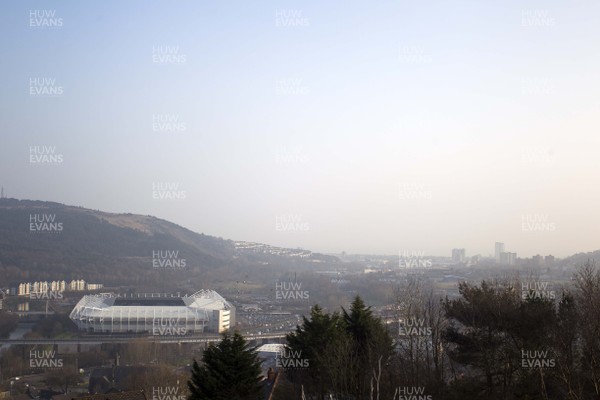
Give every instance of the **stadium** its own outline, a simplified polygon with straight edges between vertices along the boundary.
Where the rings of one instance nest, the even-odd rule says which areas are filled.
[[[235,325],[235,308],[214,290],[202,290],[188,296],[179,296],[163,294],[137,294],[122,296],[109,293],[94,295],[86,295],[76,304],[69,317],[77,326],[81,330],[96,333],[150,333],[154,335],[181,335],[195,333],[220,333]]]

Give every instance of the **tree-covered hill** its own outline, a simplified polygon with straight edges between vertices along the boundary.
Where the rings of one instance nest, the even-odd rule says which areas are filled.
[[[112,214],[50,202],[8,199],[0,199],[0,283],[5,284],[11,280],[64,278],[68,279],[83,278],[90,281],[112,284],[135,283],[158,273],[153,262],[155,252],[159,251],[163,259],[176,258],[185,261],[185,267],[180,269],[190,272],[204,272],[228,264],[233,258],[234,246],[232,241],[196,233],[170,222],[150,216],[127,214]]]
[[[236,242],[194,232],[171,222],[150,216],[109,213],[51,202],[1,198],[0,203],[0,288],[12,283],[39,280],[63,280],[80,279],[109,286],[134,286],[140,289],[193,290],[220,282],[224,284],[231,281],[252,279],[263,283],[286,270],[296,271],[311,270],[340,262],[337,258],[302,250],[286,249],[255,243],[249,248]]]

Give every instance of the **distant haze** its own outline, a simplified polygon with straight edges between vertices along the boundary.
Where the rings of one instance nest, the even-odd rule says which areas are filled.
[[[54,201],[106,211],[150,214],[213,236],[328,252],[396,254],[403,250],[450,256],[452,248],[466,248],[466,255],[492,255],[496,240],[520,257],[538,254],[561,256],[599,249],[600,225],[600,96],[600,1],[530,1],[377,2],[119,1],[86,2],[67,0],[59,2],[12,2],[1,5],[0,30],[3,37],[0,103],[0,184],[8,197]]]

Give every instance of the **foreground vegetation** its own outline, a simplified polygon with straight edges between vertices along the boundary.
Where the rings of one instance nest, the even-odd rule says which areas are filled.
[[[444,299],[435,296],[431,287],[417,279],[410,280],[396,292],[394,318],[404,321],[404,326],[398,330],[398,324],[385,324],[381,318],[374,317],[358,296],[348,311],[326,313],[317,305],[295,332],[287,336],[289,351],[284,356],[307,360],[302,367],[286,369],[286,380],[279,385],[276,398],[337,399],[516,399],[591,399],[600,397],[600,273],[590,262],[576,272],[572,287],[556,291],[536,289],[536,285],[514,278],[482,282],[477,285],[466,283],[460,284],[460,298]]]
[[[316,304],[293,333],[287,335],[287,349],[278,356],[276,367],[283,372],[279,377],[273,399],[494,399],[559,399],[578,400],[600,398],[600,271],[589,261],[579,269],[569,287],[557,288],[548,287],[538,279],[522,279],[516,276],[459,285],[460,297],[448,298],[437,295],[430,283],[419,277],[409,278],[396,289],[392,306],[377,316],[358,295],[348,307],[329,311]],[[194,355],[192,346],[161,346],[142,339],[119,345],[104,345],[100,348],[65,358],[61,373],[47,374],[46,384],[62,391],[79,384],[78,369],[111,365],[117,353],[123,365],[146,365],[147,370],[128,385],[130,390],[143,389],[151,393],[157,385],[179,387],[193,400],[208,398],[255,399],[265,395],[257,354],[239,333],[225,335],[220,343]],[[5,376],[20,376],[30,373],[28,362],[30,346],[13,346],[2,353],[0,365]],[[31,335],[50,337],[64,330],[60,316],[52,316],[35,326]],[[3,314],[4,327],[15,322],[7,314]],[[200,356],[190,372],[187,366],[196,355]],[[184,382],[189,379],[189,386],[184,388]]]

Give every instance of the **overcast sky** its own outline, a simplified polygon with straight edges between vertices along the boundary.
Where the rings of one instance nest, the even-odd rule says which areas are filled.
[[[396,254],[400,251],[422,251],[428,254],[449,255],[453,247],[466,248],[467,255],[492,254],[495,240],[522,256],[549,254],[560,256],[598,249],[600,226],[600,123],[600,1],[363,1],[65,1],[14,1],[1,4],[0,182],[9,197],[53,201],[107,211],[150,214],[214,236],[329,252]]]

